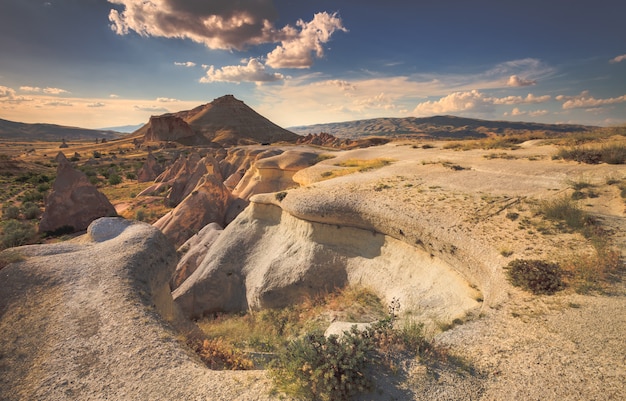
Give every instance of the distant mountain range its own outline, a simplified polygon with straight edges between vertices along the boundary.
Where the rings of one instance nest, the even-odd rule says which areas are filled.
[[[452,116],[438,116],[422,118],[409,117],[403,118],[382,118],[282,128],[273,123],[230,95],[216,98],[213,102],[185,111],[155,116],[145,125],[114,127],[96,130],[50,124],[30,124],[14,122],[0,119],[0,139],[15,141],[30,141],[41,140],[45,141],[111,139],[122,137],[131,132],[133,136],[146,138],[150,137],[154,140],[176,140],[182,143],[195,144],[214,142],[226,146],[238,144],[271,142],[280,141],[295,142],[299,135],[305,136],[309,134],[326,133],[342,139],[348,138],[355,139],[370,136],[419,136],[433,138],[462,138],[531,132],[538,132],[559,134],[586,131],[596,128],[591,126],[564,124],[549,124],[522,122],[498,121],[465,118]]]
[[[400,136],[407,135],[440,138],[451,138],[484,137],[490,133],[495,134],[518,133],[533,131],[539,131],[551,133],[582,132],[595,128],[589,126],[565,124],[550,124],[503,121],[495,121],[448,116],[435,116],[423,118],[408,117],[404,118],[380,118],[342,122],[290,127],[287,129],[300,135],[314,134],[324,132],[340,138],[357,138],[365,136]]]
[[[123,135],[121,133],[111,130],[97,130],[48,124],[42,123],[32,124],[16,122],[0,119],[0,139],[14,141],[61,141],[62,139],[71,140],[94,140],[97,138],[115,139]]]

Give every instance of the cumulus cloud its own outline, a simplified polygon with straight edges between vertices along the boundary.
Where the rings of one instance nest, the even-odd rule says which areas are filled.
[[[45,94],[56,95],[67,93],[71,93],[68,91],[63,89],[47,87],[48,88],[44,88],[43,91]]]
[[[165,113],[169,112],[169,110],[163,107],[155,106],[135,105],[133,106],[134,110],[139,111],[155,113],[161,112],[159,113]]]
[[[323,54],[322,45],[330,40],[331,35],[337,30],[345,30],[337,14],[317,13],[311,22],[298,21],[295,27],[288,25],[279,29],[272,22],[278,17],[272,0],[240,0],[236,1],[208,0],[200,2],[196,0],[107,0],[111,3],[122,7],[119,9],[111,9],[109,15],[111,29],[120,35],[125,35],[133,31],[142,36],[188,39],[203,44],[210,49],[243,50],[248,46],[272,43],[280,43],[276,49],[268,54],[268,65],[275,68],[281,67],[302,68],[310,67],[312,61],[311,52],[320,58]]]
[[[101,102],[94,102],[96,103],[91,103],[87,104],[87,107],[92,108],[96,108],[105,107],[106,105],[105,103]]]
[[[185,62],[174,62],[174,65],[179,66],[191,68],[196,66],[196,63],[189,61]]]
[[[57,107],[71,107],[75,106],[71,103],[66,101],[51,101],[43,103],[44,106]]]
[[[24,102],[32,101],[34,99],[21,96],[17,96],[16,91],[12,88],[7,87],[3,86],[0,86],[0,103],[18,104]]]
[[[158,97],[156,100],[157,102],[166,103],[172,103],[179,102],[179,100],[178,99],[162,97]]]
[[[590,108],[597,108],[602,106],[615,104],[622,103],[626,102],[626,94],[618,97],[602,99],[597,99],[592,96],[590,96],[588,91],[584,91],[580,94],[575,96],[568,96],[560,95],[555,98],[558,100],[564,102],[562,106],[563,109]]]
[[[254,82],[258,84],[262,83],[279,81],[285,79],[285,75],[278,73],[274,73],[268,72],[263,64],[255,58],[249,60],[247,65],[227,66],[217,69],[213,66],[209,66],[206,72],[206,75],[199,80],[203,83],[220,82],[233,82],[237,83],[244,82]]]
[[[20,91],[27,92],[41,92],[42,89],[40,87],[22,86],[20,87]]]
[[[342,31],[347,32],[347,29],[342,25],[342,21],[336,13],[331,14],[324,12],[315,14],[313,20],[305,23],[302,19],[297,22],[297,26],[301,28],[300,32],[292,28],[283,29],[287,34],[285,39],[281,40],[281,44],[275,49],[267,55],[267,65],[274,68],[309,68],[313,63],[313,59],[312,54],[319,58],[324,56],[324,49],[323,44],[327,43],[335,31]]]
[[[119,95],[115,94],[110,94],[109,97],[113,99],[115,99],[119,98]]]
[[[516,107],[509,113],[504,113],[505,116],[526,116],[537,117],[549,114],[547,110],[539,110],[527,111],[523,111]]]
[[[519,96],[495,97],[489,96],[477,90],[456,92],[443,97],[438,100],[434,100],[423,102],[417,105],[413,112],[419,115],[427,115],[448,113],[469,111],[482,112],[488,112],[493,111],[495,105],[509,105],[542,103],[551,100],[551,95],[537,96],[529,94],[525,97]]]
[[[325,80],[327,81],[322,81],[315,83],[315,85],[326,86],[334,86],[339,88],[343,91],[355,91],[357,87],[353,84],[345,80]]]
[[[535,85],[537,81],[535,80],[524,79],[520,77],[517,75],[511,75],[508,80],[507,82],[507,86],[515,87],[519,87]]]
[[[617,56],[609,61],[611,62],[609,63],[618,63],[623,61],[626,60],[626,54],[624,54],[622,55]]]

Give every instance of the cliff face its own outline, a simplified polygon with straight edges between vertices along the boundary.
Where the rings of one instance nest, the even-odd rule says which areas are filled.
[[[165,116],[152,116],[149,122],[149,126],[144,138],[147,142],[172,141],[178,141],[182,139],[193,137],[195,133],[191,127],[181,118],[176,116],[167,115]]]

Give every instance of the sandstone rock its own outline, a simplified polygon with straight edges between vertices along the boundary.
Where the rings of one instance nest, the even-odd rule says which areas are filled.
[[[117,218],[96,220],[88,229],[88,234],[70,242],[14,248],[25,258],[22,262],[11,264],[0,270],[0,400],[64,400],[68,399],[117,400],[177,400],[210,399],[223,390],[221,382],[230,382],[228,378],[206,369],[179,339],[180,335],[173,327],[184,332],[196,329],[182,318],[172,300],[168,284],[176,262],[176,251],[160,232],[147,224]],[[234,392],[229,399],[242,399]]]
[[[143,140],[150,142],[165,141],[174,141],[195,136],[195,132],[193,130],[182,118],[171,115],[166,115],[162,116],[152,116],[149,121],[149,126]]]
[[[253,194],[278,192],[298,185],[293,181],[292,177],[297,171],[315,164],[318,159],[317,153],[298,151],[287,151],[278,155],[257,160],[244,176],[233,190],[233,196],[248,200]]]
[[[210,223],[201,229],[198,233],[187,240],[177,251],[182,255],[173,275],[170,281],[170,287],[172,290],[176,288],[192,274],[205,256],[209,248],[219,236],[223,229],[218,223]]]
[[[233,312],[286,306],[301,299],[350,284],[364,285],[373,289],[387,302],[397,297],[408,310],[428,310],[431,318],[447,319],[451,316],[461,316],[481,304],[476,301],[477,293],[450,265],[420,249],[369,229],[358,228],[344,220],[341,224],[328,224],[300,219],[284,211],[279,206],[256,202],[254,197],[249,207],[228,225],[210,249],[196,271],[173,292],[174,300],[189,317],[216,312]]]
[[[137,174],[137,178],[138,182],[146,182],[153,181],[163,172],[163,168],[158,162],[152,153],[148,153],[146,160],[142,167],[138,170]]]
[[[206,174],[200,180],[198,184],[184,200],[174,209],[154,223],[154,226],[158,228],[177,246],[183,244],[187,239],[191,237],[207,224],[214,222],[222,226],[224,225],[225,217],[231,199],[230,192],[223,184],[219,178],[212,174]]]
[[[108,199],[91,184],[85,174],[73,168],[63,154],[59,152],[57,156],[59,163],[57,169],[57,175],[51,191],[45,201],[45,210],[39,225],[39,233],[49,232],[64,228],[75,232],[85,230],[91,222],[97,218],[116,215],[115,209]]]

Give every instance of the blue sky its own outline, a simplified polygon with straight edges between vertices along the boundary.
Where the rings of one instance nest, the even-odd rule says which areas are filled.
[[[359,1],[243,0],[0,0],[0,118],[24,122],[43,122],[94,128],[143,123],[152,115],[189,109],[230,93],[282,127],[380,117],[421,117],[446,114],[487,119],[604,125],[626,124],[626,3],[622,0],[527,0],[523,1],[489,0]]]

